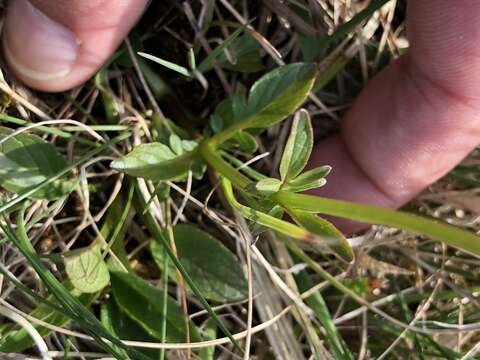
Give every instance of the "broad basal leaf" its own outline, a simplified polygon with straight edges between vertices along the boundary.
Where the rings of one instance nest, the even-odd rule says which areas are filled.
[[[92,246],[84,249],[74,251],[72,255],[67,256],[64,258],[65,270],[73,286],[80,291],[84,293],[94,293],[102,290],[106,286],[108,285],[110,278],[108,268],[104,260],[101,252],[100,245],[96,244]]]
[[[302,109],[295,114],[289,137],[286,144],[279,169],[282,181],[287,182],[301,173],[308,161],[313,147],[313,131],[309,115],[307,111]]]
[[[111,277],[113,296],[120,309],[143,328],[148,334],[158,340],[162,339],[161,329],[163,309],[163,291],[151,285],[140,277],[130,273],[116,272],[112,272]],[[178,304],[170,297],[168,297],[167,304],[167,330],[166,339],[170,342],[185,342],[185,337],[184,317],[182,311]],[[190,321],[190,337],[191,341],[199,341],[200,337],[194,324]]]
[[[205,232],[191,225],[180,224],[174,227],[174,237],[178,255],[180,261],[188,273],[206,298],[220,302],[237,301],[245,298],[247,293],[246,281],[241,268],[236,257],[223,245],[216,239]],[[162,245],[152,241],[151,249],[153,257],[160,268],[163,266],[163,260],[165,253]],[[176,269],[170,269],[169,274],[176,279]]]
[[[127,155],[111,163],[111,167],[116,170],[123,172],[129,175],[140,177],[156,181],[177,180],[183,179],[195,162],[198,162],[199,160],[195,151],[185,152],[181,155],[176,154],[166,145],[159,143],[152,143],[148,144],[143,144],[137,147]],[[174,140],[175,148],[179,151],[179,146],[185,146],[183,142],[179,143]]]
[[[54,147],[50,143],[46,142],[36,135],[22,133],[3,141],[8,136],[12,134],[13,130],[0,126],[0,186],[9,191],[16,193],[20,193],[31,189],[66,168],[67,164],[63,157],[59,155]],[[42,199],[55,199],[63,196],[71,192],[77,181],[59,180],[45,186],[40,189],[32,195],[32,197]]]
[[[345,237],[334,225],[314,214],[299,210],[286,209],[289,214],[293,218],[295,222],[320,238],[320,239],[325,240],[325,245],[329,246],[333,251],[349,262],[354,259],[354,254],[350,245]]]

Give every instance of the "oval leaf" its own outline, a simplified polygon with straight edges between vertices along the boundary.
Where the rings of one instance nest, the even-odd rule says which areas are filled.
[[[8,136],[12,134],[12,130],[4,127],[0,127],[0,168],[0,186],[9,191],[15,193],[19,193],[30,190],[39,184],[63,170],[67,167],[67,163],[63,157],[59,155],[54,146],[35,135],[22,133],[3,141]],[[53,200],[66,195],[72,191],[77,182],[73,181],[59,180],[44,186],[32,195],[33,198]]]
[[[334,225],[318,216],[308,212],[297,210],[287,209],[288,213],[291,215],[295,222],[312,233],[319,236],[321,239],[325,239],[326,244],[336,253],[342,257],[345,261],[351,262],[354,258],[353,250],[345,237]]]
[[[73,286],[80,291],[84,293],[94,293],[102,290],[106,286],[108,285],[110,278],[108,268],[103,258],[99,245],[95,245],[85,249],[74,251],[72,255],[64,258],[65,270]]]
[[[178,255],[180,261],[188,273],[206,298],[220,302],[229,302],[245,299],[247,292],[247,284],[241,268],[235,256],[223,245],[216,239],[207,233],[191,225],[181,224],[174,227],[174,237]],[[158,266],[162,269],[165,253],[162,245],[152,241],[151,248],[153,257]],[[169,273],[176,281],[176,269],[170,269]]]
[[[111,276],[113,296],[120,309],[139,324],[148,334],[158,340],[162,340],[161,328],[163,309],[163,292],[136,275],[130,273],[116,272],[112,272]],[[171,297],[167,297],[167,330],[166,339],[170,342],[181,342],[185,341],[184,315],[178,304]],[[194,324],[190,321],[190,337],[191,341],[199,341],[200,338],[197,329]]]
[[[302,171],[307,163],[313,148],[313,131],[309,114],[306,110],[302,109],[295,114],[295,115],[289,137],[286,144],[280,165],[280,170],[281,179],[286,182],[298,176]]]
[[[284,119],[295,111],[306,99],[314,83],[316,74],[316,68],[314,64],[308,63],[294,63],[277,68],[263,76],[252,86],[247,100],[242,93],[236,93],[230,97],[218,104],[215,110],[215,116],[211,123],[216,132],[240,122],[246,122],[244,129],[251,128],[256,128],[261,129],[266,128]]]
[[[152,143],[148,144],[143,144],[137,147],[127,155],[112,162],[111,167],[116,170],[123,172],[129,175],[140,177],[156,181],[177,180],[185,177],[197,157],[195,152],[189,152],[182,155],[178,156],[166,145],[159,143]]]
[[[295,63],[280,67],[268,73],[259,79],[252,87],[249,94],[248,103],[248,111],[250,127],[257,128],[266,128],[284,119],[291,114],[304,102],[308,95],[314,82],[316,74],[316,68],[314,64],[308,63]]]

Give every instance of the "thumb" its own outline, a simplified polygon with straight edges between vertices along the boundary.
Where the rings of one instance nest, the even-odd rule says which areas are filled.
[[[8,6],[2,36],[4,54],[8,64],[17,77],[28,85],[37,89],[47,91],[63,91],[78,85],[90,78],[115,50],[142,13],[148,0],[70,0],[66,1],[50,0],[10,0]]]

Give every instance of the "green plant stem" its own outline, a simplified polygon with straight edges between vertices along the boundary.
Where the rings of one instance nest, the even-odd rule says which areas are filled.
[[[316,196],[280,191],[271,195],[270,199],[285,208],[297,209],[322,214],[347,218],[351,220],[383,225],[407,230],[419,234],[427,236],[435,240],[442,241],[449,245],[470,253],[476,256],[480,256],[480,237],[470,232],[442,222],[441,221],[399,211],[386,209],[369,205],[359,204],[346,201],[324,198]],[[200,143],[200,153],[211,166],[240,190],[244,190],[253,182],[235,169],[220,156],[213,145],[207,140]]]
[[[217,150],[215,145],[210,141],[214,138],[209,139],[211,140],[206,140],[202,141],[199,145],[199,151],[201,155],[208,164],[218,172],[227,178],[237,187],[243,190],[250,184],[252,183],[248,178],[239,172],[222,158],[219,154]]]
[[[281,220],[269,215],[243,205],[238,202],[234,196],[232,186],[229,180],[222,178],[222,186],[225,196],[232,207],[236,209],[242,216],[261,225],[271,228],[287,236],[305,240],[313,239],[315,237],[310,232],[288,222]]]
[[[249,166],[245,165],[245,163],[238,159],[234,156],[229,154],[228,152],[224,151],[221,150],[220,153],[222,157],[226,159],[235,166],[237,170],[242,172],[244,173],[256,181],[259,181],[268,178],[268,177],[258,172]]]
[[[470,232],[442,222],[441,221],[399,211],[386,209],[369,205],[358,204],[346,201],[330,199],[310,195],[289,193],[289,192],[281,191],[272,195],[271,199],[282,206],[287,206],[291,208],[328,215],[346,218],[357,221],[383,225],[408,230],[418,234],[425,235],[435,240],[442,241],[452,246],[480,257],[480,237]]]
[[[226,141],[233,137],[237,133],[246,129],[249,128],[251,118],[248,118],[240,122],[237,122],[221,132],[216,134],[212,137],[207,140],[208,145],[215,149],[217,148]],[[255,119],[254,117],[251,119]]]

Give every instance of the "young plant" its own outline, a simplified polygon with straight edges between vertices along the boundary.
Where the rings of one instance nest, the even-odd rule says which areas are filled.
[[[229,147],[238,146],[239,134],[247,134],[254,141],[253,135],[284,120],[305,102],[316,78],[315,65],[308,63],[297,63],[280,67],[261,77],[252,87],[247,97],[237,93],[220,104],[212,115],[211,124],[215,134],[211,137],[203,139],[186,154],[175,154],[167,149],[167,144],[154,144],[142,145],[123,158],[115,161],[113,167],[128,174],[144,177],[153,180],[182,179],[195,162],[205,162],[221,175],[223,188],[227,199],[233,207],[250,220],[275,231],[289,235],[303,241],[312,241],[326,245],[344,259],[350,262],[353,258],[353,252],[343,235],[330,223],[316,215],[318,213],[337,216],[370,223],[396,227],[423,235],[476,255],[480,255],[480,238],[471,233],[435,220],[403,212],[297,193],[323,186],[331,169],[328,165],[304,171],[313,147],[313,134],[308,112],[302,109],[295,114],[291,130],[279,168],[280,179],[261,176],[244,175],[229,162],[230,157],[221,155],[220,148],[228,151]],[[274,208],[286,211],[297,225],[292,224],[268,213]],[[241,204],[234,197],[232,186],[239,190],[242,196],[252,205],[248,207]],[[276,211],[278,217],[284,211]]]

